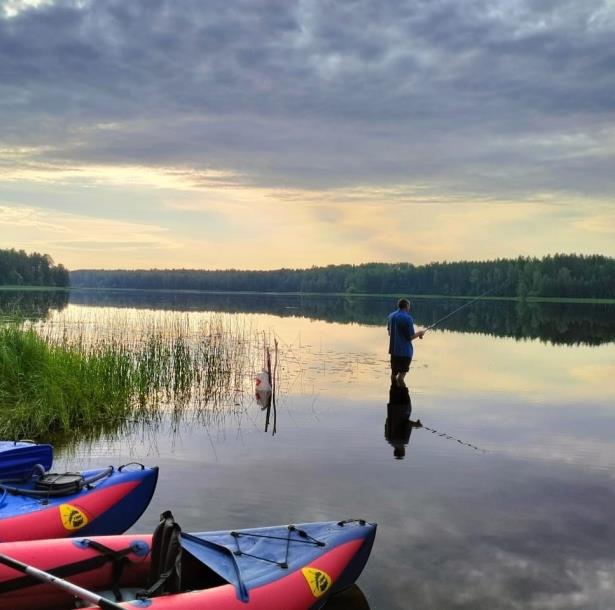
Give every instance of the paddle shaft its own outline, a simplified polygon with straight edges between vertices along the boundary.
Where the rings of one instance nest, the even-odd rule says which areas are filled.
[[[26,574],[42,582],[50,584],[86,601],[94,604],[105,610],[125,610],[125,607],[104,598],[88,590],[84,589],[65,580],[59,578],[51,574],[0,553],[0,563]]]

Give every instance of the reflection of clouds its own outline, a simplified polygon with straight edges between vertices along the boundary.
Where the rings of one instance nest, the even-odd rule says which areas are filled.
[[[586,364],[574,367],[570,371],[571,375],[580,380],[591,383],[600,383],[603,390],[605,390],[605,384],[609,384],[610,389],[615,392],[615,364],[595,363],[597,364]]]
[[[473,398],[466,395],[456,397],[428,394],[422,394],[416,416],[421,418],[425,426],[445,430],[464,441],[478,446],[494,457],[505,456],[529,463],[538,461],[554,464],[568,464],[601,471],[611,469],[615,464],[611,431],[615,425],[615,411],[609,403],[604,401],[563,402],[555,398],[551,402],[538,405],[527,399],[498,396],[491,398],[477,395]],[[441,438],[431,438],[427,449],[430,453],[455,452],[456,446],[444,446]]]
[[[612,549],[615,538],[615,528],[610,517],[615,494],[604,478],[580,477],[581,472],[546,469],[542,466],[506,461],[495,464],[488,460],[475,468],[473,477],[454,480],[462,472],[451,466],[452,473],[438,483],[430,480],[443,465],[427,467],[430,476],[412,479],[415,485],[410,489],[402,511],[379,530],[379,552],[371,558],[368,594],[374,582],[386,581],[391,602],[382,607],[392,610],[421,609],[541,610],[549,608],[568,609],[604,609],[612,607],[615,566]]]
[[[430,331],[422,341],[415,341],[415,354],[408,380],[413,389],[433,395],[456,393],[483,395],[497,394],[503,397],[523,396],[538,406],[543,402],[553,404],[559,401],[566,403],[573,399],[604,401],[611,392],[615,396],[615,377],[612,366],[612,346],[554,346],[535,340],[518,341],[513,339],[449,331]],[[307,387],[314,387],[335,395],[341,392],[348,397],[349,390],[340,386],[351,382],[353,386],[352,395],[377,399],[386,393],[388,361],[385,319],[381,327],[329,323],[299,318],[279,318],[264,315],[258,317],[265,326],[274,327],[286,347],[284,357],[290,370],[301,374]],[[416,302],[415,320],[420,327],[420,302]]]
[[[594,469],[610,470],[615,462],[612,442],[600,440],[590,431],[584,431],[575,436],[571,433],[559,432],[549,434],[546,438],[526,429],[526,437],[521,433],[510,439],[510,448],[499,444],[496,451],[499,454],[531,461],[540,460],[548,462],[567,463],[585,466]],[[529,419],[524,425],[529,427],[533,420]],[[605,423],[613,423],[611,416]]]

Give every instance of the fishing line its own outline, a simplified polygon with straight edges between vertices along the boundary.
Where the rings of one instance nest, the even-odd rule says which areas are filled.
[[[475,450],[483,453],[487,453],[488,451],[470,443],[465,442],[453,436],[446,433],[440,432],[427,426],[421,425],[420,427],[425,430],[431,432],[431,433],[444,438],[448,440],[452,440],[464,446],[466,446]]]
[[[484,292],[470,301],[457,308],[451,312],[439,319],[435,322],[424,329],[424,332],[426,332],[458,312],[472,304],[481,299],[490,293],[507,285],[511,281],[507,281]]]

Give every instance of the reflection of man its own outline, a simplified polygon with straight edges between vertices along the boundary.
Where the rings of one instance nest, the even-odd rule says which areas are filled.
[[[413,427],[422,427],[420,420],[414,421],[410,419],[412,408],[408,389],[405,385],[399,386],[396,382],[392,382],[390,389],[389,402],[387,405],[387,418],[385,422],[385,438],[394,449],[394,455],[395,459],[404,459],[406,448],[409,442],[411,433]]]
[[[414,326],[414,321],[409,312],[410,308],[410,303],[407,299],[403,298],[398,301],[398,309],[390,314],[388,317],[387,327],[389,335],[389,349],[391,368],[391,381],[403,386],[405,376],[409,369],[413,354],[413,346],[412,341],[417,337],[422,339],[425,332],[424,330],[416,332]]]

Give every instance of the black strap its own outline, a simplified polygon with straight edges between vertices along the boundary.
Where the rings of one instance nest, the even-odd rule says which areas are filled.
[[[116,551],[94,541],[88,540],[89,545],[100,553],[100,555],[76,562],[55,567],[56,568],[46,569],[47,572],[57,577],[65,579],[69,577],[102,567],[107,563],[115,560],[113,570],[113,576],[114,584],[116,583],[115,576],[117,568],[118,559],[121,559],[122,565],[119,574],[120,577],[124,564],[131,562],[126,556],[134,551],[130,547]],[[30,576],[24,576],[0,583],[0,594],[4,594],[37,585],[41,584],[41,581]],[[113,590],[117,597],[116,586]]]
[[[163,593],[162,588],[166,582],[176,571],[180,564],[180,557],[178,556],[175,561],[174,565],[168,570],[162,573],[156,582],[146,590],[137,592],[137,599],[143,599],[150,598]]]
[[[104,555],[113,563],[112,572],[112,580],[110,588],[114,595],[117,602],[124,601],[120,590],[120,582],[124,568],[130,561],[124,552],[115,550],[105,546],[97,541],[92,540],[88,540],[90,546]]]

